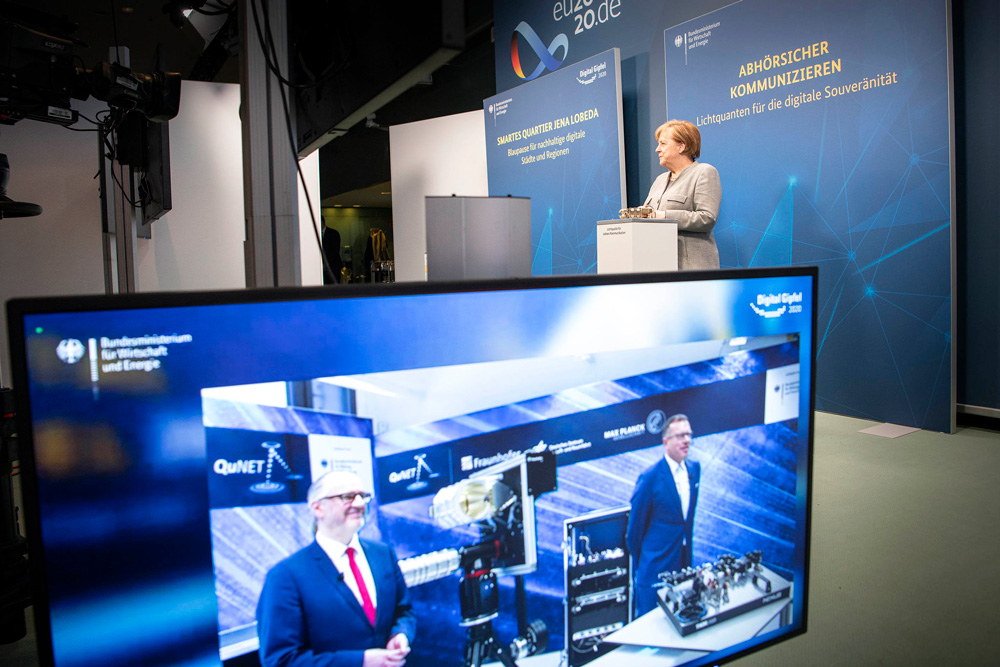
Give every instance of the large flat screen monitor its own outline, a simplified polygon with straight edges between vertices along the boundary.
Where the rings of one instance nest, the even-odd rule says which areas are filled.
[[[391,546],[417,621],[408,665],[712,665],[806,630],[815,353],[816,269],[779,269],[309,289],[14,300],[8,311],[40,663],[62,667],[121,665],[255,665],[259,659],[258,603],[268,571],[315,541],[307,488],[326,471],[352,471],[373,494],[360,536]],[[306,618],[294,642],[336,636],[337,623],[319,628]],[[283,613],[314,614],[313,606],[283,593]],[[342,576],[315,579],[315,588],[345,586]],[[344,587],[342,599],[362,619],[362,608]]]

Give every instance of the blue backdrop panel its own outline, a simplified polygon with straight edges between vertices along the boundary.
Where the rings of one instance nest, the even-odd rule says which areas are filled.
[[[725,195],[715,231],[723,267],[813,264],[820,266],[818,409],[943,431],[950,430],[951,336],[949,102],[945,4],[940,0],[843,1],[744,0],[665,31],[668,116],[696,121],[703,135],[702,158],[718,167]]]
[[[618,3],[510,0],[495,7],[497,90],[528,87],[533,78],[610,47],[621,47],[628,202],[639,202],[661,169],[652,150],[654,129],[669,117],[697,121],[704,136],[702,158],[719,168],[723,189],[722,212],[715,231],[723,267],[810,264],[820,266],[820,335],[817,407],[833,412],[945,431],[951,428],[952,344],[951,227],[947,5],[945,0],[887,0],[874,3],[825,0],[689,0],[669,4],[650,0],[622,0]],[[757,91],[756,82],[819,64],[821,73],[798,71],[799,81]],[[826,42],[826,53],[795,62],[794,50]],[[774,66],[772,57],[792,52],[792,64]],[[740,77],[740,67],[759,62],[763,69]]]
[[[305,501],[311,481],[323,472],[310,469],[309,433],[371,439],[372,421],[354,416],[296,408],[263,405],[205,397],[203,404],[205,425],[206,473],[208,486],[220,653],[224,660],[247,652],[246,641],[256,641],[256,606],[267,572],[275,563],[313,541],[312,516]],[[379,539],[378,506],[376,501],[363,532],[364,537]],[[257,484],[266,479],[284,487],[255,491]],[[249,460],[261,463],[241,470],[235,463]],[[265,442],[280,444],[272,454]],[[263,469],[271,462],[272,474]]]
[[[596,220],[616,218],[624,202],[623,145],[620,71],[618,50],[613,49],[566,67],[512,91],[485,100],[488,181],[490,196],[512,195],[531,198],[532,234],[532,275],[596,273]]]
[[[536,498],[538,569],[524,578],[530,618],[542,618],[550,631],[549,652],[564,648],[563,523],[569,517],[628,504],[638,475],[664,457],[662,434],[641,428],[651,411],[661,407],[669,415],[680,411],[689,416],[696,435],[690,455],[703,469],[693,544],[695,562],[711,561],[723,554],[762,549],[767,567],[802,582],[802,554],[796,552],[805,542],[805,526],[796,509],[797,467],[803,463],[799,419],[764,424],[767,370],[803,363],[799,341],[790,340],[782,344],[594,384],[436,422],[387,432],[375,438],[381,479],[378,485],[382,532],[402,558],[478,542],[480,532],[469,525],[446,530],[435,525],[428,513],[435,484],[416,489],[394,488],[389,475],[434,450],[451,450],[454,463],[473,447],[484,459],[528,448],[541,440],[558,452],[558,443],[587,443],[579,450],[557,453],[558,489]],[[456,579],[451,577],[410,588],[416,616],[435,620],[420,627],[420,639],[409,659],[419,664],[458,664],[464,641]],[[517,633],[512,577],[500,577],[501,613],[492,623],[502,637]],[[469,476],[456,465],[449,476],[444,466],[431,466],[451,483]],[[607,434],[614,428],[637,425],[619,440]],[[383,450],[395,450],[409,441],[414,445],[403,452],[383,455]],[[438,434],[437,444],[428,445],[427,433]],[[586,392],[585,406],[570,397]]]
[[[729,4],[732,0],[688,0],[681,2],[664,2],[656,0],[555,0],[540,3],[535,0],[505,0],[494,5],[495,67],[498,92],[512,89],[545,74],[611,48],[619,48],[621,53],[624,124],[624,135],[627,148],[626,165],[627,201],[633,202],[642,198],[660,169],[654,151],[653,129],[664,121],[663,29]]]

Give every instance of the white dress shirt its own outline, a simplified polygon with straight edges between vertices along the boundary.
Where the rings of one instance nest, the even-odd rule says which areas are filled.
[[[680,499],[683,516],[686,520],[688,513],[690,502],[690,481],[689,476],[685,462],[677,462],[668,455],[664,455],[670,468],[677,490]]]
[[[373,606],[377,607],[377,599],[375,585],[371,570],[357,535],[354,535],[349,543],[345,544],[335,539],[316,533],[316,542],[330,558],[334,565],[343,576],[344,581],[351,590],[360,605],[364,606],[359,587],[351,570],[349,558],[346,552],[348,547],[353,547],[355,551],[355,561],[364,581]]]

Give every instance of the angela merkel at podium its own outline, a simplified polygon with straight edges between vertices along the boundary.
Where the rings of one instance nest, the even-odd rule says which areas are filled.
[[[718,269],[720,264],[718,251],[713,233],[721,203],[721,186],[717,170],[709,164],[695,161],[700,155],[701,141],[700,132],[692,122],[680,120],[670,120],[656,129],[658,163],[667,170],[656,178],[643,205],[653,208],[652,217],[678,222],[678,270]]]

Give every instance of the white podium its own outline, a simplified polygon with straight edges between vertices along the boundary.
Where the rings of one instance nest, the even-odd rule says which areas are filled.
[[[675,271],[678,267],[677,258],[677,223],[658,219],[640,218],[597,221],[597,270],[598,274],[609,273],[629,273]]]
[[[429,281],[520,277],[530,277],[532,261],[530,199],[522,197],[452,196],[425,196],[426,220],[426,268]]]

